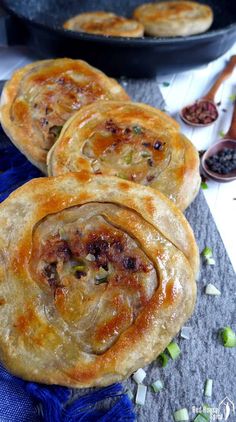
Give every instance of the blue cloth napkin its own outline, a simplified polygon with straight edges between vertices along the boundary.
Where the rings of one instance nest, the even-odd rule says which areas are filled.
[[[11,375],[0,365],[0,422],[42,422],[42,418],[37,410],[37,403],[30,394],[26,392],[24,388],[16,382],[16,378]]]

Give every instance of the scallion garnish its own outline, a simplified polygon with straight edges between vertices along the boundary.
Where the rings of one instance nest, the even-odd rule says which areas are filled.
[[[212,249],[208,247],[205,247],[202,252],[202,255],[206,258],[211,258],[213,253],[212,254]]]
[[[233,94],[229,96],[229,98],[232,102],[236,101],[236,94]]]
[[[147,388],[145,385],[141,384],[139,384],[137,390],[136,398],[135,400],[136,404],[143,406],[145,403]]]
[[[201,413],[199,414],[195,417],[195,418],[193,422],[207,422],[211,419],[209,419],[209,415],[208,415]]]
[[[146,372],[141,368],[140,368],[133,374],[133,378],[134,380],[137,384],[141,384],[146,376]]]
[[[167,353],[161,353],[158,357],[158,358],[160,362],[162,367],[166,367],[169,360],[169,357],[165,354]]]
[[[208,186],[206,182],[202,181],[201,184],[201,188],[204,190],[208,189]]]
[[[188,410],[185,408],[181,409],[180,409],[175,412],[174,413],[174,418],[175,422],[188,421],[189,421],[189,419]]]
[[[122,179],[127,180],[128,180],[128,177],[125,175],[121,173],[117,173],[119,174],[116,174],[116,176]]]
[[[212,284],[210,283],[206,286],[205,293],[209,295],[213,295],[217,296],[221,295],[221,292]]]
[[[202,250],[202,255],[205,259],[206,263],[209,265],[215,265],[215,259],[214,261],[213,256],[212,249],[208,247],[205,247],[203,251]]]
[[[173,342],[172,342],[166,347],[168,348],[166,348],[170,355],[173,360],[174,360],[180,355],[181,351],[177,343]]]
[[[190,327],[184,327],[186,326],[182,327],[180,335],[181,335],[181,337],[188,340],[190,337],[192,328]]]
[[[107,271],[102,267],[100,267],[96,275],[95,276],[95,284],[99,284],[103,283],[107,281],[108,273],[109,275],[108,271]]]
[[[133,151],[128,152],[123,158],[123,160],[127,165],[128,163],[128,165],[132,163],[132,161]]]
[[[91,164],[93,171],[95,174],[100,173],[100,165],[98,161],[99,160],[93,160],[91,163]]]
[[[132,128],[134,133],[137,134],[141,134],[142,132],[142,130],[140,126],[133,126],[133,128]]]
[[[97,259],[95,257],[93,254],[89,253],[86,257],[85,259],[88,261],[93,262]]]
[[[224,346],[224,347],[231,348],[236,347],[236,335],[234,331],[229,327],[225,327],[220,331],[220,335],[222,342]]]
[[[130,400],[133,400],[134,396],[131,390],[129,388],[126,392],[126,393]]]
[[[151,157],[151,156],[150,152],[146,151],[141,151],[141,156],[144,158]]]
[[[154,392],[158,392],[162,389],[163,389],[164,386],[161,380],[156,380],[155,382],[151,384],[152,388]]]
[[[213,380],[211,379],[207,379],[205,385],[204,394],[205,396],[210,397],[212,396],[212,392]]]
[[[215,260],[213,258],[209,258],[208,260],[207,258],[207,264],[213,266],[215,265]]]
[[[102,284],[107,282],[107,276],[103,278],[98,280],[98,279],[95,280],[95,284],[98,285]]]
[[[68,236],[67,236],[65,231],[64,228],[60,227],[58,231],[60,238],[60,239],[65,240],[67,240]]]
[[[72,267],[72,268],[74,272],[80,271],[79,272],[83,271],[82,272],[86,270],[86,266],[84,264],[81,264],[77,265]]]

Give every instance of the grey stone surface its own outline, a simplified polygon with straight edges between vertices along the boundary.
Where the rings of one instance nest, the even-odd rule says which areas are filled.
[[[186,212],[186,216],[194,231],[200,252],[207,246],[212,248],[216,263],[214,267],[204,265],[202,261],[198,285],[197,303],[192,318],[185,324],[192,327],[191,340],[186,340],[177,335],[176,339],[182,351],[181,356],[175,361],[170,361],[166,368],[160,368],[156,360],[147,367],[147,376],[144,382],[147,386],[157,379],[161,379],[164,383],[165,388],[159,393],[155,394],[148,388],[146,404],[143,408],[136,406],[137,418],[139,422],[169,422],[173,420],[172,414],[177,409],[187,407],[192,421],[196,415],[192,410],[193,406],[199,407],[206,402],[216,408],[226,396],[234,402],[236,408],[236,349],[226,349],[219,343],[218,334],[220,327],[230,326],[236,330],[236,279],[235,274],[203,194],[201,191],[198,196]],[[127,80],[124,86],[135,101],[142,101],[160,108],[165,108],[156,79],[139,81]],[[211,400],[206,400],[203,394],[205,381],[208,377],[213,379],[213,392]],[[209,296],[204,293],[205,287],[209,283],[213,284],[222,292],[220,297]],[[135,394],[137,387],[134,382],[130,380],[126,382]],[[228,422],[236,421],[236,410],[235,415],[230,415]],[[232,227],[232,236],[236,236],[235,231]],[[213,415],[211,420],[217,420]]]
[[[218,340],[218,332],[220,328],[229,325],[236,331],[236,279],[233,269],[202,192],[198,196],[186,212],[186,216],[193,228],[200,251],[206,246],[212,247],[216,265],[212,267],[202,264],[198,285],[197,303],[193,315],[186,325],[192,327],[191,340],[183,340],[178,335],[176,339],[182,351],[181,356],[175,361],[170,361],[166,368],[160,368],[157,360],[146,368],[147,376],[143,383],[147,385],[160,378],[164,383],[164,389],[159,393],[154,394],[149,387],[145,407],[135,407],[138,422],[169,422],[173,421],[172,413],[176,410],[183,407],[188,407],[191,421],[196,415],[192,410],[193,405],[198,407],[207,402],[214,407],[218,407],[220,403],[226,396],[236,404],[236,349],[225,349]],[[122,80],[124,86],[135,101],[142,101],[161,108],[165,108],[156,80],[144,80],[140,81]],[[212,399],[208,400],[203,396],[204,384],[207,378],[213,378],[213,392]],[[212,297],[205,294],[204,289],[209,282],[221,290],[221,297]],[[137,385],[130,379],[124,382],[124,386],[129,387],[136,394]],[[236,421],[236,416],[231,413],[227,421],[231,422]],[[232,229],[232,236],[236,234]],[[212,420],[217,420],[213,416]]]
[[[218,334],[220,328],[229,325],[236,330],[236,279],[233,269],[202,192],[200,192],[197,198],[187,211],[186,215],[194,230],[200,252],[206,246],[212,247],[216,264],[213,268],[202,263],[198,286],[197,302],[192,318],[184,325],[192,327],[191,340],[186,340],[177,335],[176,340],[181,349],[181,356],[175,361],[169,361],[167,367],[160,368],[157,360],[145,368],[147,376],[144,382],[147,386],[157,379],[161,379],[166,387],[159,393],[155,394],[148,388],[146,404],[143,408],[136,406],[137,418],[138,422],[168,422],[173,420],[172,415],[175,410],[184,407],[188,408],[191,421],[196,415],[192,410],[193,406],[198,407],[205,403],[217,407],[226,396],[236,404],[236,349],[226,349],[219,343]],[[207,378],[213,379],[213,390],[212,399],[208,400],[203,396],[204,384]],[[209,283],[214,284],[221,292],[221,297],[212,297],[204,294],[205,286]],[[135,394],[137,387],[134,382],[129,380],[127,383]],[[228,421],[232,422],[236,420],[236,414],[230,416]],[[213,418],[210,420],[218,420]]]

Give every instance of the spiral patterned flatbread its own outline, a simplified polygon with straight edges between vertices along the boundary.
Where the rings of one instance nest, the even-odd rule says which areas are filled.
[[[10,80],[5,84],[1,98],[0,119],[3,129],[15,145],[26,155],[29,160],[46,173],[46,159],[47,153],[58,137],[62,127],[69,117],[83,106],[98,100],[129,100],[128,95],[124,90],[115,80],[108,77],[100,71],[81,60],[63,59],[45,60],[32,63],[16,71]]]
[[[193,311],[196,293],[195,277],[198,270],[198,251],[192,231],[182,213],[163,195],[149,188],[113,177],[92,176],[83,172],[56,177],[35,179],[18,189],[0,205],[0,359],[10,372],[25,379],[51,384],[57,384],[73,387],[83,387],[107,385],[127,377],[139,367],[151,362],[167,345]]]
[[[73,116],[65,125],[58,140],[49,153],[47,161],[49,175],[55,175],[84,170],[93,174],[101,174],[115,176],[157,189],[168,196],[178,206],[183,210],[190,204],[197,194],[200,185],[199,166],[199,157],[196,149],[191,143],[180,131],[179,124],[165,113],[147,105],[139,103],[119,102],[108,101],[87,106]]]
[[[134,10],[133,17],[138,21],[144,25],[145,33],[152,36],[168,37],[175,36],[187,36],[204,32],[208,30],[213,21],[213,11],[211,7],[194,1],[185,1],[179,0],[177,1],[159,1],[155,3],[145,3],[139,6]]]
[[[117,15],[113,13],[101,11],[94,12],[90,12],[82,13],[73,17],[66,21],[63,25],[64,28],[70,30],[100,35],[118,37],[130,37],[134,38],[138,37],[142,37],[144,32],[144,28],[141,23],[132,19],[128,19]]]

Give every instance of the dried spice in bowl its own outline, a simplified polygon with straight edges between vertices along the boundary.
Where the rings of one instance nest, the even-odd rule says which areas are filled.
[[[191,123],[198,124],[202,124],[204,125],[213,123],[217,118],[218,116],[218,112],[216,107],[214,103],[210,102],[207,100],[200,100],[189,106],[187,106],[183,109],[182,114],[185,120],[189,121]]]
[[[222,174],[226,174],[230,173],[235,170],[236,170],[236,150],[232,148],[224,148],[224,149],[213,155],[207,159],[206,160],[207,167],[212,171],[216,173]]]

